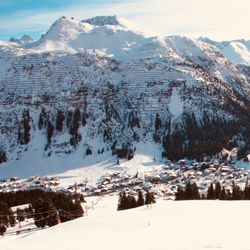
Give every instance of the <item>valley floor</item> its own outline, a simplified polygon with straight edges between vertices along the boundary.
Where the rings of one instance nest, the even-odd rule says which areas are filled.
[[[193,250],[212,249],[235,250],[245,250],[250,249],[249,234],[248,226],[250,223],[250,201],[181,201],[177,202],[160,199],[151,207],[144,206],[135,209],[120,211],[116,211],[118,199],[117,195],[101,197],[93,197],[87,199],[88,215],[82,218],[39,231],[30,232],[26,234],[6,236],[0,238],[0,250],[40,250],[49,249],[72,250],[84,249],[93,250],[123,250],[132,249],[155,250]],[[94,204],[94,210],[90,205]]]

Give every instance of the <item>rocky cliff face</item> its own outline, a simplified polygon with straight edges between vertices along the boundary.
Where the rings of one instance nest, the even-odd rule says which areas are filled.
[[[149,140],[163,144],[163,155],[175,159],[187,156],[198,158],[205,154],[215,154],[225,147],[239,146],[243,149],[248,150],[250,130],[250,90],[249,71],[247,66],[239,66],[225,58],[218,46],[203,39],[196,40],[183,37],[168,37],[163,39],[147,37],[133,28],[123,19],[114,16],[92,18],[81,22],[63,17],[56,21],[49,30],[39,41],[23,43],[12,41],[8,43],[0,42],[0,87],[1,91],[0,102],[0,138],[1,148],[0,161],[21,159],[24,153],[34,150],[39,151],[44,158],[54,154],[61,155],[70,153],[80,149],[84,154],[100,150],[95,142],[98,140],[117,153],[121,149],[132,150],[134,141]]]

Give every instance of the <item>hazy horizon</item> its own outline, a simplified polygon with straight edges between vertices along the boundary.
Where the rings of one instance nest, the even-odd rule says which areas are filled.
[[[249,22],[250,2],[246,0],[233,1],[229,4],[227,0],[213,0],[209,1],[189,0],[124,0],[126,1],[110,0],[106,1],[100,0],[54,0],[53,2],[46,0],[39,2],[35,2],[31,0],[21,0],[17,3],[13,0],[1,0],[0,5],[0,40],[8,40],[12,37],[19,38],[24,34],[30,35],[36,40],[47,31],[53,22],[62,16],[72,16],[79,20],[95,16],[104,15],[117,15],[125,18],[136,24],[140,30],[151,36],[158,36],[179,35],[191,37],[208,37],[211,39],[220,41],[225,40],[245,39],[250,40],[250,32],[247,26]]]

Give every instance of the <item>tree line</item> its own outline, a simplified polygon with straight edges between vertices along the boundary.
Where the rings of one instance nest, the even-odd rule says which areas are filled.
[[[250,187],[247,179],[244,189],[241,189],[239,185],[238,185],[233,181],[232,185],[230,189],[227,189],[223,186],[221,186],[220,182],[216,182],[215,184],[211,183],[207,190],[206,194],[202,193],[203,194],[200,193],[196,183],[192,183],[188,182],[185,187],[185,188],[178,186],[177,191],[175,194],[175,200],[197,200],[201,199],[212,200],[250,200]]]
[[[145,195],[145,197],[142,192],[143,191],[139,191],[137,195],[137,199],[134,195],[129,194],[125,192],[121,192],[119,196],[118,207],[117,211],[118,210],[122,210],[134,208],[141,206],[146,205],[152,204],[156,202],[155,199],[154,194],[149,192],[148,190]]]
[[[66,195],[61,193],[51,192],[47,192],[40,190],[31,190],[29,191],[22,191],[6,193],[0,193],[0,234],[4,234],[8,226],[14,226],[18,220],[20,222],[27,218],[34,218],[35,224],[38,228],[43,228],[47,226],[52,226],[62,222],[64,222],[83,216],[84,212],[80,203],[84,201],[84,196],[74,193],[76,194],[71,195]],[[22,210],[18,209],[15,216],[10,207],[22,205],[24,204],[29,204],[29,208]]]
[[[51,140],[55,131],[62,132],[64,127],[68,130],[71,136],[70,141],[71,146],[75,146],[80,142],[82,138],[80,133],[78,133],[78,130],[81,125],[84,127],[85,126],[87,122],[88,116],[85,112],[81,113],[81,111],[77,108],[73,111],[70,110],[65,112],[61,110],[58,110],[55,116],[55,122],[52,122],[53,118],[48,111],[47,113],[44,107],[43,107],[39,116],[38,125],[39,130],[46,129],[47,129],[47,142],[49,146],[51,144]]]

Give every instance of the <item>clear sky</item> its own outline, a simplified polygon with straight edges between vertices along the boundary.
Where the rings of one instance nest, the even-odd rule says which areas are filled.
[[[249,26],[250,20],[250,0],[121,0],[38,0],[0,0],[0,40],[7,40],[11,37],[20,37],[24,34],[30,35],[37,39],[46,32],[52,23],[61,16],[72,16],[79,20],[99,15],[119,15],[135,23],[141,30],[150,35],[181,35],[193,37],[206,36],[212,39],[219,40],[228,40],[244,38],[250,40],[250,30]]]

